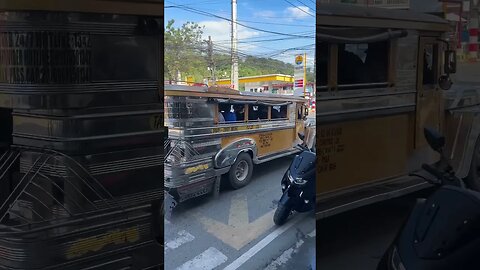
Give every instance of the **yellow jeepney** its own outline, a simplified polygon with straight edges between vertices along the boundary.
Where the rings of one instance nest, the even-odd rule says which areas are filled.
[[[254,165],[298,152],[296,145],[301,142],[298,137],[299,132],[304,133],[304,122],[306,118],[306,100],[302,97],[240,91],[226,88],[197,86],[175,85],[165,85],[165,122],[168,127],[168,140],[165,145],[165,188],[176,201],[182,201],[214,191],[218,191],[221,175],[228,174],[228,180],[231,186],[236,189],[245,186],[250,182]]]
[[[448,23],[440,17],[408,11],[321,4],[317,6],[316,32],[317,98],[317,183],[316,188],[317,198],[316,217],[322,218],[357,207],[399,196],[428,187],[428,184],[417,178],[408,177],[409,173],[421,171],[422,163],[436,164],[440,157],[429,148],[422,133],[425,127],[436,129],[445,134],[448,142],[447,151],[459,177],[466,178],[470,186],[478,189],[480,185],[477,170],[480,159],[474,157],[474,149],[479,149],[478,138],[480,131],[480,92],[475,90],[460,91],[454,87],[450,90],[448,74],[455,72],[456,58],[455,51],[449,50],[449,42],[443,38],[449,29]]]

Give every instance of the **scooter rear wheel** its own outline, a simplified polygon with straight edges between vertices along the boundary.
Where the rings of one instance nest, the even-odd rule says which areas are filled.
[[[280,226],[284,224],[288,218],[292,210],[292,208],[288,202],[285,204],[279,204],[274,214],[273,220],[276,225]]]

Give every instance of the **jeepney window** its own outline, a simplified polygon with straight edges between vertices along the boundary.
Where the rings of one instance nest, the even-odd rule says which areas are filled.
[[[280,119],[287,119],[287,105],[282,105],[284,106],[272,106],[271,111],[271,119],[279,120]]]
[[[316,78],[318,86],[326,86],[328,82],[328,66],[330,54],[329,49],[329,45],[326,43],[321,43],[317,45],[316,50],[317,50],[316,55]]]
[[[338,85],[375,83],[386,82],[388,77],[389,42],[376,42],[372,43],[352,44],[339,44],[338,51]]]
[[[247,120],[252,121],[264,120],[268,119],[268,106],[264,105],[251,105],[253,104],[249,105],[249,111],[248,115],[249,119]]]
[[[297,105],[297,120],[302,120],[304,117],[304,108],[303,104],[299,103]]]
[[[221,103],[219,103],[218,108],[219,109],[218,116],[218,122],[221,123],[239,122],[243,122],[245,118],[245,106],[241,104]]]
[[[437,62],[434,56],[438,54],[437,53],[438,47],[433,45],[434,44],[425,44],[424,50],[423,53],[423,85],[432,85],[436,84],[437,80],[436,63]]]

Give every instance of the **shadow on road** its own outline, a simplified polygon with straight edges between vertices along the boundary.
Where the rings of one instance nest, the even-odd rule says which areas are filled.
[[[282,169],[282,177],[284,172],[284,168],[287,168],[294,156],[288,156],[257,165],[254,165],[252,180],[248,185],[240,189],[235,190],[230,187],[228,183],[228,174],[223,175],[222,177],[220,189],[220,196],[219,200],[224,199],[224,197],[229,197],[238,192],[258,192],[258,188],[263,190],[262,183],[256,183],[271,174],[272,170]],[[211,193],[195,198],[194,198],[178,204],[173,211],[178,214],[178,213],[182,213],[187,211],[191,211],[197,208],[204,206],[214,200],[212,192]],[[281,179],[279,177],[278,182],[278,188],[280,191],[280,183]]]

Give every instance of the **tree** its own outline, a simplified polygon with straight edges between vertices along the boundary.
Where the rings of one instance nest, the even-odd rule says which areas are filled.
[[[206,67],[202,56],[203,52],[202,41],[203,28],[196,23],[188,22],[184,24],[179,28],[174,27],[175,20],[170,20],[167,24],[165,30],[164,42],[165,46],[164,55],[164,72],[167,80],[181,81],[183,79],[178,76],[179,72],[184,75],[187,74],[202,77],[207,70],[203,71],[197,67]]]

